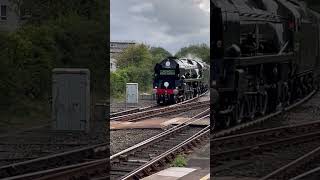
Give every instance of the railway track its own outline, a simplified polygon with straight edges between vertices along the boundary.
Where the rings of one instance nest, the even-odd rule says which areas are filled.
[[[205,92],[205,93],[191,99],[181,102],[180,103],[164,107],[158,106],[159,105],[145,107],[143,108],[137,108],[129,110],[119,112],[110,114],[110,120],[114,120],[123,121],[130,120],[132,121],[144,119],[149,117],[153,117],[159,115],[159,113],[167,113],[178,112],[187,107],[188,107],[186,104],[198,106],[196,105],[203,103],[201,102],[194,102],[196,101],[200,98],[206,95],[209,92]],[[153,114],[155,115],[150,115]]]
[[[218,131],[211,134],[211,139],[232,135],[237,133],[238,131],[255,126],[263,123],[270,119],[279,115],[284,112],[288,111],[300,105],[310,99],[316,92],[317,91],[312,91],[311,93],[302,99],[289,106],[277,111],[262,117],[258,118],[254,120],[243,123],[227,129]]]
[[[112,121],[126,121],[133,122],[149,118],[160,116],[167,115],[179,112],[183,112],[194,109],[208,107],[210,103],[209,101],[204,101],[200,102],[195,102],[184,104],[178,106],[172,107],[167,107],[156,109],[145,111],[137,113],[130,114],[116,117],[109,119]]]
[[[320,156],[320,146],[317,148],[293,161],[288,164],[285,165],[262,178],[259,180],[274,180],[281,179],[300,180],[315,180],[320,178],[320,162],[319,164]]]
[[[262,130],[241,134],[218,138],[214,139],[210,142],[214,144],[214,149],[211,157],[217,162],[221,161],[236,159],[243,157],[249,156],[253,154],[257,154],[274,150],[285,147],[291,145],[313,141],[320,140],[320,121],[315,121],[317,122],[307,123],[299,125],[281,127]]]
[[[180,138],[176,139],[178,144],[178,140],[183,141],[182,137],[187,138],[187,133],[191,136],[190,132],[194,131],[195,134],[197,130],[190,130],[191,129],[189,125],[194,121],[198,120],[198,118],[203,116],[208,117],[208,115],[204,115],[209,113],[209,108],[207,110],[195,116],[188,121],[181,125],[176,126],[156,136],[151,140],[150,139],[136,145],[135,146],[110,157],[105,159],[107,150],[109,148],[108,144],[103,144],[95,146],[80,149],[37,159],[15,164],[0,168],[0,177],[12,177],[8,179],[35,179],[47,175],[54,174],[56,177],[60,173],[67,173],[69,169],[73,173],[79,168],[81,169],[85,167],[85,169],[78,172],[82,175],[87,172],[91,170],[95,171],[99,168],[106,173],[108,169],[107,165],[110,161],[115,162],[118,160],[123,159],[124,156],[129,153],[138,151],[140,148],[149,146],[151,142],[155,142],[160,139],[165,137],[170,139],[169,135],[176,134],[173,132],[181,132],[182,130],[187,132],[186,134],[180,133]],[[207,134],[209,137],[209,130]],[[73,174],[72,177],[77,176]]]
[[[154,164],[161,160],[157,158],[161,157],[165,159],[168,156],[164,156],[164,153],[169,152],[181,143],[202,132],[208,130],[210,131],[210,126],[206,126],[205,128],[193,128],[189,126],[191,123],[195,122],[204,118],[209,118],[209,114],[199,119],[195,119],[188,122],[182,125],[173,128],[158,136],[153,137],[142,144],[135,147],[130,148],[122,152],[118,153],[114,155],[110,158],[112,164],[110,174],[112,179],[126,179],[134,177],[144,177],[141,175],[147,171],[152,171],[153,168],[157,169],[157,166]],[[159,160],[156,162],[154,162],[155,158]],[[165,164],[165,162],[159,162],[161,163]]]
[[[292,109],[308,100],[316,92],[312,92],[307,97],[284,109],[253,121],[225,130],[220,131],[212,135],[211,143],[215,144],[211,156],[214,160],[214,172],[221,175],[221,172],[225,172],[226,176],[228,176],[227,169],[244,165],[246,167],[251,167],[248,163],[252,161],[247,159],[254,159],[254,157],[264,157],[263,154],[273,154],[273,151],[282,151],[286,148],[294,147],[297,145],[319,142],[320,138],[320,121],[316,121],[273,128],[263,129],[245,132],[241,134],[235,134],[239,131],[249,129],[266,121],[275,116],[279,115],[284,112]],[[307,165],[309,161],[305,160],[297,163],[303,163],[299,165],[293,165],[293,162],[266,176],[264,180],[270,179],[285,179],[305,177],[309,176],[314,177],[320,174],[320,170],[315,167],[312,169]],[[309,167],[310,168],[296,177],[292,175],[305,167]],[[233,174],[231,176],[235,176],[238,174]],[[316,159],[312,157],[309,159]],[[285,170],[287,166],[289,169]],[[310,156],[315,156],[314,154]]]

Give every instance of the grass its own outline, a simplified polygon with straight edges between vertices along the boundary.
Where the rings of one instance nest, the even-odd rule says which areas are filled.
[[[177,156],[174,160],[171,165],[173,167],[185,167],[187,164],[187,160],[185,156],[180,154],[180,155]]]
[[[0,115],[0,133],[6,133],[10,132],[14,130],[20,130],[42,125],[47,124],[50,120],[50,104],[46,101],[38,101],[24,100],[20,100],[19,102],[9,107],[1,108]]]

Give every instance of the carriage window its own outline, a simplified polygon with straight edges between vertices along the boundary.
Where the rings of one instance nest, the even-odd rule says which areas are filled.
[[[0,8],[1,14],[1,20],[7,20],[7,6],[5,5],[1,5],[1,10]]]
[[[243,56],[254,56],[266,54],[277,54],[285,43],[283,39],[283,33],[284,29],[282,24],[273,24],[267,23],[263,24],[262,23],[258,24],[242,24],[241,27],[241,32],[240,43],[241,51]]]
[[[160,70],[160,75],[175,75],[175,70]]]

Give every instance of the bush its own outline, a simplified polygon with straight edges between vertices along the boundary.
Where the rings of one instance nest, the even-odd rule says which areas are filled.
[[[108,92],[105,92],[107,83],[110,75],[106,73],[107,63],[106,42],[108,42],[107,36],[109,27],[102,25],[100,20],[107,19],[106,13],[102,13],[101,8],[106,8],[106,6],[100,6],[100,1],[88,1],[84,6],[91,8],[83,8],[84,5],[75,0],[66,4],[59,0],[59,3],[55,2],[44,2],[36,0],[27,0],[23,5],[29,8],[33,16],[22,26],[14,32],[0,32],[0,86],[1,110],[13,105],[17,107],[27,101],[36,102],[45,102],[51,94],[51,73],[52,69],[57,67],[76,68],[89,68],[91,72],[92,94],[101,94],[100,98],[107,96]],[[50,3],[45,5],[42,3]]]
[[[110,78],[110,86],[111,96],[117,98],[124,97],[125,91],[125,87],[126,83],[139,83],[139,91],[150,91],[152,88],[153,76],[153,72],[155,64],[170,55],[167,51],[160,47],[156,48],[150,48],[143,44],[138,44],[130,46],[122,53],[117,57],[117,64],[119,68],[116,72],[111,73]]]
[[[187,47],[181,48],[176,54],[177,57],[186,57],[193,56],[189,58],[192,58],[197,57],[202,59],[205,62],[210,63],[210,47],[206,44],[200,44],[198,45],[191,45]]]
[[[32,99],[44,97],[48,92],[45,90],[48,90],[50,82],[50,74],[54,58],[54,42],[50,30],[46,27],[39,27],[27,26],[13,33],[2,35],[1,39],[3,40],[2,47],[0,51],[1,57],[0,65],[1,69],[0,86],[1,95],[4,95],[6,100],[1,102],[2,105],[15,102],[16,100],[24,97]]]
[[[182,155],[178,155],[174,160],[171,165],[173,167],[185,167],[187,165],[187,161],[185,157]]]

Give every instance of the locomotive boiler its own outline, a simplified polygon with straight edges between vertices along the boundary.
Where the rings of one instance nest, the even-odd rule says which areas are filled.
[[[318,87],[319,74],[320,30],[320,17],[318,13],[308,8],[304,3],[294,0],[211,0],[211,56],[210,77],[211,105],[212,115],[211,123],[215,128],[226,127],[239,124],[243,121],[248,121],[258,116],[262,116],[288,106],[298,99],[303,97]]]
[[[208,89],[209,74],[209,66],[205,63],[199,60],[184,58],[168,57],[161,62],[156,64],[154,71],[154,75],[153,90],[157,100],[157,104],[174,104],[195,97],[204,92]]]

